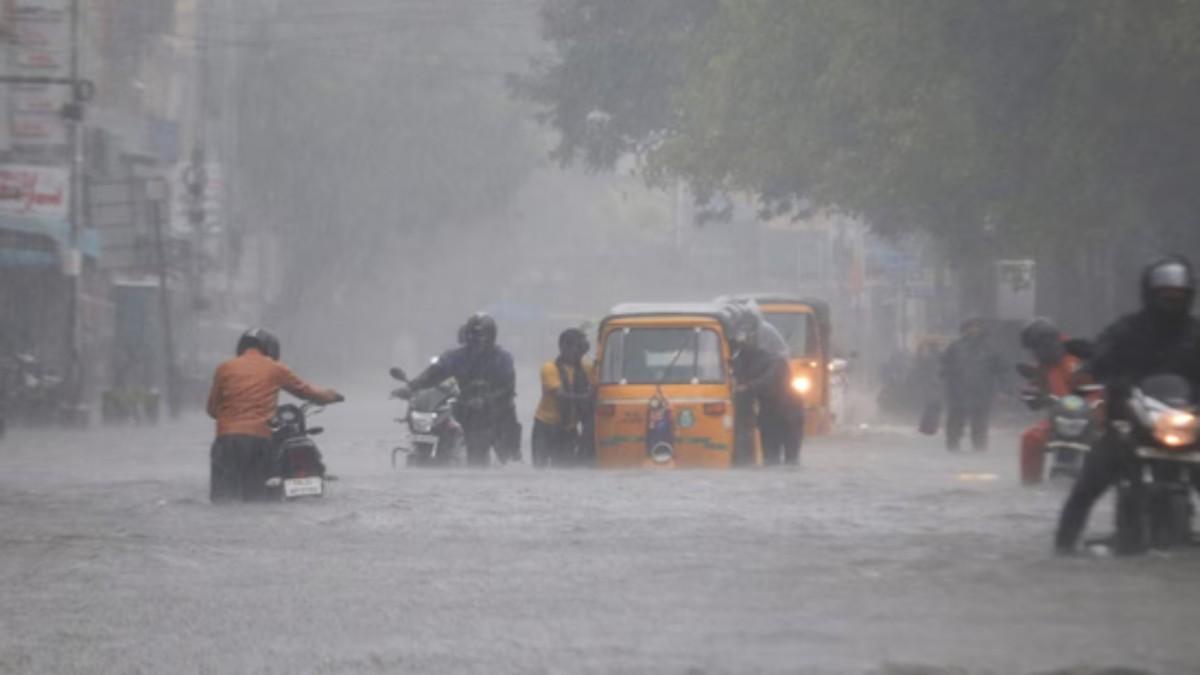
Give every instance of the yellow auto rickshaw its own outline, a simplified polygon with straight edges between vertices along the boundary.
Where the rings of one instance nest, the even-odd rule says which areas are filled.
[[[726,336],[727,314],[716,304],[700,303],[692,304],[631,304],[615,306],[599,326],[596,351],[598,380],[596,393],[595,436],[596,466],[604,468],[665,467],[688,468],[698,467],[727,468],[735,462],[735,429],[729,349]],[[757,449],[746,462],[758,463]]]
[[[768,322],[777,329],[788,345],[791,365],[793,389],[804,398],[806,411],[806,434],[824,434],[830,431],[833,421],[830,404],[831,323],[829,305],[822,300],[795,297],[779,294],[745,294],[726,296],[717,299],[717,303],[742,302],[754,302]]]

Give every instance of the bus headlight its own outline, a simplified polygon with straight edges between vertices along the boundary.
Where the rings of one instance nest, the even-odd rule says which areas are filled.
[[[793,378],[791,382],[792,389],[796,392],[802,394],[806,394],[812,389],[812,380],[807,376],[801,375]]]

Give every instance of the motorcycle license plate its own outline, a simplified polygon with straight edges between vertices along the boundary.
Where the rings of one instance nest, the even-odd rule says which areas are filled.
[[[320,496],[323,492],[323,480],[319,477],[309,477],[307,478],[296,478],[284,480],[283,485],[284,496],[288,498],[306,496]]]
[[[434,445],[438,444],[438,438],[436,435],[422,434],[417,434],[415,433],[410,436],[413,443],[418,443]]]

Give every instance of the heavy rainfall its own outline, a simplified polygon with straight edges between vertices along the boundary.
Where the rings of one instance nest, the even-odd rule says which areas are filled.
[[[878,675],[1200,673],[1200,568],[1192,519],[1200,471],[1200,328],[1193,305],[1200,229],[1200,3],[1187,0],[109,0],[6,0],[0,12],[0,673],[857,673]]]

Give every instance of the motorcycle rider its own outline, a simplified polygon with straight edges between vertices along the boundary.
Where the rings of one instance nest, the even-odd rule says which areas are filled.
[[[748,411],[756,400],[758,404],[758,422],[764,465],[776,465],[782,462],[793,465],[798,463],[803,424],[802,402],[798,403],[790,385],[790,369],[786,354],[772,349],[762,335],[765,323],[750,307],[735,312],[730,342],[733,349],[732,366],[736,385],[734,389],[735,407],[740,410],[742,419],[750,417]]]
[[[952,452],[958,451],[965,428],[969,423],[972,448],[977,451],[986,450],[992,403],[1001,378],[1005,372],[1004,364],[1000,356],[991,346],[982,319],[973,318],[964,322],[960,329],[961,337],[949,345],[941,356],[941,373],[946,385],[946,448]]]
[[[1169,256],[1146,266],[1141,277],[1141,310],[1119,319],[1103,331],[1097,339],[1093,354],[1080,370],[1106,387],[1107,415],[1109,420],[1121,420],[1129,415],[1124,405],[1131,387],[1150,375],[1170,373],[1186,377],[1196,388],[1200,383],[1200,321],[1191,315],[1196,283],[1192,264],[1184,256]],[[1130,464],[1129,448],[1124,445],[1109,423],[1104,435],[1088,455],[1081,472],[1062,508],[1055,538],[1055,548],[1061,554],[1072,554],[1094,503]]]
[[[1073,391],[1072,377],[1079,366],[1079,360],[1067,353],[1064,344],[1064,337],[1056,326],[1046,318],[1038,318],[1027,324],[1020,334],[1021,346],[1032,353],[1036,361],[1037,373],[1032,384],[1037,394],[1064,397]],[[1041,483],[1044,472],[1045,446],[1052,430],[1049,419],[1043,419],[1026,430],[1021,436],[1020,451],[1020,473],[1022,484],[1031,485]]]
[[[207,403],[207,412],[216,422],[216,436],[211,449],[210,500],[215,503],[237,500],[250,501],[266,498],[265,483],[269,473],[271,428],[267,424],[276,411],[280,389],[299,398],[318,403],[340,402],[345,398],[335,390],[313,386],[300,378],[279,360],[281,352],[279,340],[272,333],[260,328],[249,328],[238,340],[235,357],[222,363],[216,370]]]
[[[487,464],[487,449],[494,447],[500,462],[520,461],[521,426],[515,414],[515,371],[512,356],[496,343],[498,330],[495,320],[485,313],[476,313],[469,318],[459,331],[460,346],[444,353],[411,383],[412,390],[417,390],[433,386],[451,377],[456,379],[463,394],[457,403],[456,415],[467,432],[469,462],[473,464]],[[479,413],[493,413],[494,426],[472,429],[468,421]],[[471,389],[484,389],[480,395],[471,396]]]
[[[580,329],[572,328],[563,331],[558,338],[559,355],[555,360],[546,362],[541,369],[542,396],[535,413],[531,439],[531,458],[535,466],[569,465],[580,461],[582,433],[588,429],[586,421],[592,409],[593,387],[591,365],[584,358],[590,348],[586,335]]]

